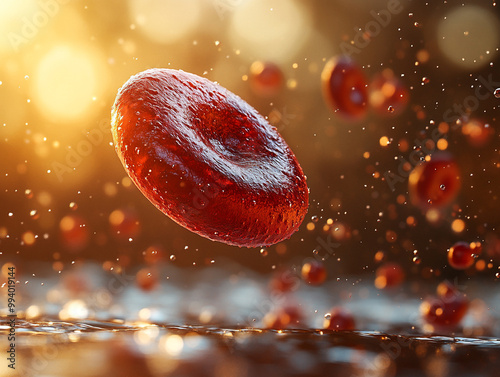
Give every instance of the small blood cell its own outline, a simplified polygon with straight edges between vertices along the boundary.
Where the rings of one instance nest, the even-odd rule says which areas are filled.
[[[409,177],[409,193],[412,203],[424,209],[442,207],[451,203],[456,197],[461,186],[460,177],[460,172],[457,164],[450,154],[443,153],[433,155],[430,161],[427,161],[415,167]]]
[[[381,266],[376,270],[376,274],[375,283],[376,288],[381,289],[396,287],[400,285],[403,281],[405,276],[403,269],[398,263],[388,262]]]
[[[383,116],[399,114],[405,110],[409,100],[409,92],[401,81],[401,80],[397,78],[391,69],[386,69],[375,76],[369,87],[369,102],[371,106],[378,114]]]
[[[356,65],[349,57],[343,56],[338,56],[329,60],[323,69],[321,78],[322,80],[323,94],[326,101],[332,108],[345,118],[357,120],[361,119],[366,115],[368,98],[367,80],[361,68]]]
[[[270,312],[265,315],[263,319],[263,324],[265,328],[274,329],[283,329],[291,327],[295,327],[299,324],[302,319],[302,313],[299,308],[297,304],[287,304],[282,307],[276,310]]]
[[[254,93],[262,97],[272,97],[279,93],[284,83],[284,77],[282,71],[276,64],[268,62],[256,61],[251,65],[249,79],[250,87]]]
[[[302,277],[306,282],[312,285],[320,285],[326,280],[327,274],[326,270],[324,266],[321,262],[316,261],[312,261],[304,264],[301,271]]]
[[[494,128],[487,122],[482,121],[478,119],[471,119],[463,124],[461,128],[463,134],[466,136],[467,140],[471,146],[479,148],[484,146],[491,140],[495,133]]]
[[[60,240],[63,246],[67,249],[73,252],[77,252],[82,250],[88,245],[89,241],[89,232],[84,219],[77,215],[68,215],[63,217],[60,221],[59,225],[60,231]]]
[[[472,248],[470,243],[462,242],[457,242],[449,249],[448,254],[448,261],[451,266],[455,269],[460,270],[466,269],[472,266],[475,260],[475,256],[480,252],[480,248],[475,247],[474,243]]]
[[[158,285],[158,276],[156,270],[149,268],[143,268],[137,272],[136,277],[136,282],[139,287],[144,291],[150,291],[155,289]]]
[[[111,228],[112,234],[118,239],[124,240],[128,240],[135,237],[139,235],[140,231],[140,226],[139,219],[137,215],[134,210],[128,209],[117,209],[110,213],[109,217],[109,221]]]
[[[284,293],[292,291],[298,288],[298,286],[300,283],[300,278],[292,270],[288,269],[284,269],[282,270],[276,271],[270,282],[269,287],[271,291],[279,292]]]
[[[147,264],[153,265],[161,262],[165,260],[166,260],[166,253],[163,247],[159,245],[154,245],[149,247],[141,254],[143,254],[144,260]]]
[[[428,323],[436,327],[454,327],[458,325],[468,311],[468,301],[464,294],[460,292],[452,285],[448,282],[443,282],[438,285],[437,290],[437,297],[432,297],[425,300],[421,305],[420,310],[424,320]]]
[[[324,319],[323,328],[336,331],[351,331],[355,329],[355,321],[353,315],[348,311],[342,308],[338,307],[337,308],[333,308],[329,314],[325,316],[325,321]]]
[[[254,109],[239,97],[207,79],[186,72],[167,69],[151,69],[131,77],[119,91],[112,112],[112,132],[116,150],[127,172],[140,191],[159,209],[185,228],[210,239],[234,245],[252,247],[273,244],[288,238],[296,231],[303,220],[308,208],[308,190],[305,177],[294,155],[278,132]]]

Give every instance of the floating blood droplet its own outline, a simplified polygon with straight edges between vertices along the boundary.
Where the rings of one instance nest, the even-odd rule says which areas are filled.
[[[425,300],[421,305],[420,310],[424,320],[428,323],[436,327],[453,327],[458,325],[467,312],[468,308],[468,301],[464,294],[460,292],[452,285],[448,282],[443,282],[438,285],[437,290],[437,297],[431,297]]]
[[[349,57],[343,56],[338,56],[329,60],[324,67],[321,78],[324,98],[334,111],[338,110],[339,114],[349,119],[361,119],[366,115],[368,98],[367,89],[367,80],[361,68],[356,65]]]
[[[132,180],[146,197],[159,209],[181,225],[204,237],[234,245],[252,247],[273,244],[290,237],[298,228],[307,212],[308,190],[304,175],[294,155],[277,131],[254,109],[237,96],[211,81],[189,73],[167,69],[151,69],[131,77],[119,91],[112,111],[112,132],[117,153]]]
[[[462,242],[457,242],[449,249],[448,254],[448,261],[451,266],[455,269],[460,270],[466,269],[472,266],[475,260],[475,256],[480,252],[480,248],[476,247],[474,243],[472,248],[470,243]]]
[[[375,76],[369,87],[369,102],[372,108],[381,116],[396,115],[404,111],[409,101],[409,92],[401,81],[401,80],[397,78],[391,69],[386,69]]]
[[[460,173],[456,161],[448,154],[442,153],[433,155],[430,161],[427,161],[415,167],[409,177],[409,193],[412,203],[424,209],[435,207],[442,207],[447,205],[453,201],[456,197],[460,188]]]
[[[396,287],[400,285],[403,281],[405,276],[403,269],[398,263],[388,262],[381,266],[376,270],[376,274],[375,283],[376,288],[381,289]]]
[[[326,316],[322,326],[326,329],[337,331],[350,331],[355,330],[355,321],[353,315],[348,311],[342,308],[337,307],[332,309],[328,316]]]
[[[304,264],[301,271],[302,277],[306,282],[312,285],[320,285],[326,280],[327,274],[326,270],[324,266],[321,262],[316,261],[312,261]]]
[[[272,97],[279,93],[283,85],[284,79],[282,71],[276,64],[269,62],[256,61],[251,65],[249,79],[250,86],[253,92],[258,95],[264,97]]]

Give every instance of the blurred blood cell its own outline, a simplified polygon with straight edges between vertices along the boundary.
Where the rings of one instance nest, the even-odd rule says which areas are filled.
[[[448,261],[451,266],[455,269],[460,270],[466,269],[470,267],[474,264],[475,257],[480,251],[480,247],[476,247],[475,243],[471,244],[464,242],[457,242],[449,249],[448,254]]]
[[[400,285],[403,281],[405,276],[403,268],[397,263],[392,262],[388,262],[379,267],[376,271],[375,285],[377,289],[382,289],[396,287]]]
[[[118,209],[111,212],[109,216],[109,221],[111,228],[112,234],[117,238],[123,240],[128,240],[129,238],[133,238],[139,235],[140,231],[140,224],[139,219],[135,211],[130,209]]]
[[[355,330],[355,321],[353,315],[348,311],[340,307],[336,307],[331,310],[329,314],[325,316],[325,321],[324,319],[323,328],[336,331],[350,331]]]
[[[159,282],[157,273],[155,269],[147,268],[142,268],[137,272],[136,277],[136,281],[137,285],[141,290],[145,291],[149,291],[153,290],[157,287]]]
[[[311,261],[304,264],[301,271],[302,276],[303,280],[312,285],[320,285],[326,280],[327,274],[326,269],[322,263],[317,261]]]
[[[278,132],[254,109],[239,97],[207,79],[186,72],[167,69],[151,69],[131,77],[118,92],[112,113],[112,130],[116,151],[132,180],[146,197],[159,209],[181,225],[194,232],[210,239],[234,245],[252,247],[273,244],[288,238],[297,230],[307,212],[308,202],[308,190],[305,177],[294,155]]]
[[[288,303],[283,306],[266,314],[263,319],[263,324],[265,328],[274,329],[283,329],[292,327],[296,327],[302,319],[302,313],[298,305],[293,303]]]
[[[369,102],[372,108],[380,115],[384,116],[401,114],[405,109],[409,100],[409,93],[401,80],[397,78],[391,69],[385,69],[374,77],[369,87]]]
[[[280,269],[274,274],[270,281],[269,286],[270,290],[283,293],[289,292],[297,289],[300,282],[300,280],[296,273],[290,269]]]
[[[81,251],[87,247],[89,242],[89,233],[85,220],[81,217],[77,215],[72,214],[63,217],[59,222],[60,236],[60,241],[63,246],[70,251],[75,252]]]
[[[457,164],[452,156],[445,153],[433,155],[430,161],[427,161],[415,167],[409,177],[409,193],[412,203],[423,209],[443,207],[451,203],[456,197],[459,191],[461,184],[460,172]]]
[[[160,262],[166,259],[166,253],[163,247],[159,245],[153,245],[149,247],[143,252],[144,261],[148,264],[155,264]]]
[[[256,61],[251,65],[249,79],[250,87],[254,93],[262,97],[272,97],[279,93],[284,83],[284,77],[282,71],[276,64],[269,62]]]
[[[357,120],[361,119],[366,115],[368,98],[367,80],[361,68],[351,59],[345,56],[332,57],[326,64],[321,75],[324,98],[334,111],[338,111],[340,115],[348,119],[352,119]]]
[[[495,133],[494,129],[490,125],[488,122],[485,122],[478,119],[472,119],[465,122],[461,128],[462,132],[466,137],[470,145],[474,147],[483,147],[491,140]]]
[[[454,327],[458,325],[468,311],[468,301],[464,294],[460,292],[449,282],[443,282],[438,285],[437,290],[437,296],[431,297],[425,300],[421,305],[420,309],[423,319],[428,323],[438,328],[443,327]]]

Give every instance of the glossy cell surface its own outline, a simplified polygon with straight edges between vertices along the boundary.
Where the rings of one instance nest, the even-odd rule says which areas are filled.
[[[332,109],[340,115],[347,119],[356,120],[362,119],[366,115],[368,99],[367,80],[361,68],[351,59],[345,56],[337,56],[329,60],[326,64],[321,75],[323,92],[324,99]]]
[[[415,167],[409,178],[409,192],[412,203],[422,208],[442,207],[451,203],[456,197],[459,191],[461,184],[461,177],[458,165],[451,155],[443,153],[433,155],[430,161],[427,161]]]
[[[269,123],[242,99],[215,83],[190,73],[167,69],[151,69],[131,77],[118,92],[112,113],[112,131],[116,150],[129,176],[145,196],[160,210],[182,226],[207,238],[229,244],[250,247],[273,244],[290,237],[298,228],[307,212],[308,190],[304,174],[294,155],[283,139]]]

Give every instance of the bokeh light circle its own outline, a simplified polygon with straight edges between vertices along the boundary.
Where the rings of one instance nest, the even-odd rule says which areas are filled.
[[[77,119],[87,114],[93,102],[102,92],[105,87],[104,83],[106,75],[103,67],[102,60],[99,53],[93,49],[80,46],[78,48],[65,45],[60,45],[52,48],[41,60],[36,69],[33,85],[33,94],[34,103],[43,116],[56,123]]]
[[[229,33],[234,49],[242,49],[242,57],[246,57],[253,61],[257,58],[263,58],[278,63],[290,61],[307,40],[311,30],[311,23],[309,15],[298,2],[290,0],[253,0],[255,1],[244,2],[235,9]]]
[[[201,14],[201,6],[199,0],[128,0],[129,13],[131,20],[146,37],[151,40],[158,43],[165,44],[173,43],[183,38],[188,34],[195,29],[199,22]]]
[[[496,48],[499,45],[500,23],[498,19],[494,14],[483,8],[478,6],[465,6],[451,10],[439,23],[437,29],[437,39],[440,50],[449,61],[465,69],[474,68],[479,68],[489,63],[497,52]]]

